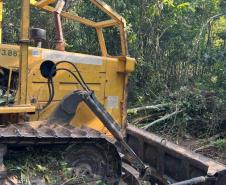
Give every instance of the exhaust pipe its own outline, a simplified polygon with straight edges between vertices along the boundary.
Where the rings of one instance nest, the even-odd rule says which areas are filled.
[[[65,3],[65,1],[63,0],[59,0],[57,3],[57,4],[55,8],[56,10],[54,12],[55,25],[56,31],[56,50],[63,51],[65,51],[65,45],[63,32],[62,25],[61,17],[61,13],[64,7]]]

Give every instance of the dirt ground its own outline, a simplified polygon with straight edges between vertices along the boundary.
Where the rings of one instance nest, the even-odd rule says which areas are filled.
[[[206,140],[200,140],[193,138],[186,139],[182,138],[177,144],[178,144],[193,151],[201,154],[205,156],[213,159],[221,163],[226,165],[226,148],[222,149],[220,149],[214,146],[209,142]]]

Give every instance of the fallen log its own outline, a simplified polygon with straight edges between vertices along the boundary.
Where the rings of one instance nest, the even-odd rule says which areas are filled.
[[[197,152],[199,152],[208,148],[213,147],[215,146],[212,144],[207,144],[205,145],[200,147],[192,151]]]
[[[127,113],[130,114],[135,114],[140,111],[151,110],[159,110],[168,106],[170,105],[168,104],[159,104],[157,105],[145,106],[129,109],[128,109]]]
[[[159,119],[152,122],[148,124],[143,127],[141,127],[145,130],[149,129],[149,128],[157,123],[164,121],[184,111],[182,110],[176,110],[176,111],[170,114],[168,114]]]

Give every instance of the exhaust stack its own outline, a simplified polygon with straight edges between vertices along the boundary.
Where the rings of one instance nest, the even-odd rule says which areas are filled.
[[[65,45],[63,32],[62,25],[61,17],[61,13],[64,7],[65,3],[65,1],[63,0],[59,0],[57,3],[54,13],[55,24],[56,32],[56,50],[63,51],[65,51]]]

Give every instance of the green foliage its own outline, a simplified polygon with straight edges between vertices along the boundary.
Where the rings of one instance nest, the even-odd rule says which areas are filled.
[[[219,139],[215,141],[214,140],[213,144],[215,147],[221,150],[222,150],[226,149],[226,139]]]
[[[56,185],[61,184],[61,185],[74,184],[81,184],[88,185],[94,183],[98,185],[106,185],[102,180],[95,181],[91,181],[85,174],[78,176],[77,172],[73,168],[72,164],[65,159],[65,147],[61,146],[57,147],[57,146],[50,147],[52,146],[39,146],[41,147],[35,146],[37,147],[28,147],[13,151],[9,150],[4,160],[4,163],[8,171],[8,178],[12,177],[18,179],[18,184],[29,185],[33,184],[33,182],[44,182],[40,184]]]
[[[211,48],[206,48],[208,28],[205,26],[202,32],[203,27],[209,18],[221,12],[220,3],[219,1],[201,1],[197,0],[192,2],[176,1],[142,1],[141,5],[137,7],[135,13],[126,19],[133,25],[129,33],[130,48],[132,54],[136,56],[138,60],[138,65],[135,73],[131,80],[131,88],[130,97],[134,100],[131,104],[140,104],[141,99],[145,102],[149,101],[151,102],[157,97],[161,96],[162,92],[169,88],[172,91],[176,90],[183,86],[193,83],[198,83],[206,79],[206,74],[212,75],[212,67],[224,61],[215,55],[224,49],[221,44],[218,51],[211,46]],[[222,29],[222,24],[218,24],[214,29],[213,36]],[[136,4],[135,1],[127,4],[129,8]],[[137,16],[137,12],[141,12],[141,16]],[[207,60],[211,61],[211,65],[205,61]],[[216,39],[214,36],[214,42],[219,43]],[[225,18],[221,17],[221,22],[225,20]],[[216,74],[219,70],[216,66]]]
[[[168,109],[163,110],[163,115],[165,115],[173,112],[176,110],[181,110],[181,113],[169,119],[164,122],[157,124],[150,128],[150,131],[155,132],[167,137],[170,135],[171,139],[177,139],[179,135],[181,138],[187,133],[192,136],[199,138],[203,138],[215,135],[224,129],[224,118],[225,106],[224,108],[225,101],[216,96],[214,92],[205,91],[195,88],[191,86],[182,86],[179,90],[172,92],[168,91],[153,103],[158,104],[169,104]],[[152,111],[151,115],[161,115],[161,111],[153,112]],[[150,115],[150,113],[147,114]]]
[[[9,171],[10,175],[14,176],[18,178],[18,180],[22,182],[22,184],[29,185],[31,184],[31,180],[38,179],[42,179],[49,184],[55,184],[61,182],[67,181],[68,179],[72,178],[72,174],[71,169],[64,159],[62,153],[58,152],[54,150],[42,149],[36,148],[35,150],[32,148],[28,148],[22,151],[18,151],[17,153],[9,153],[6,158],[5,160],[5,164],[7,168]]]
[[[106,184],[100,181],[96,182],[96,185],[106,185]]]

